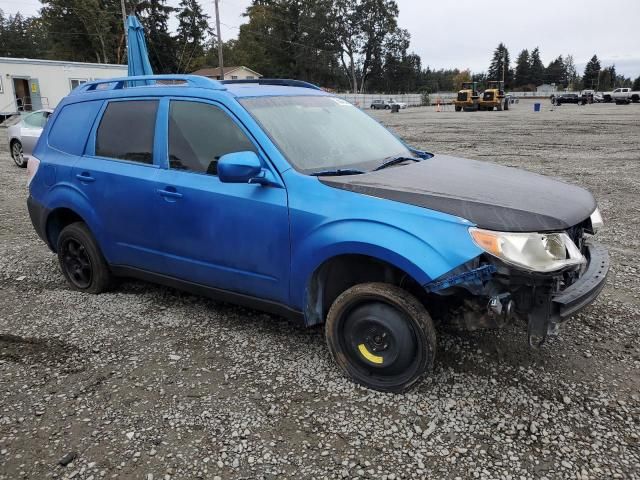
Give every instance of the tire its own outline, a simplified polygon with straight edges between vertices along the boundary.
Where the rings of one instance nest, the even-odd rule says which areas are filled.
[[[13,140],[10,147],[11,153],[12,158],[17,166],[21,168],[26,168],[28,163],[26,158],[24,157],[23,150],[21,142],[17,140]]]
[[[455,111],[458,112],[462,111],[462,107],[460,106],[455,106]]]
[[[490,106],[486,107],[486,110],[489,111],[493,111],[494,109],[494,107],[493,106]]]
[[[399,287],[384,283],[365,283],[349,288],[336,299],[329,311],[325,327],[325,334],[328,347],[333,358],[345,374],[355,382],[378,391],[399,393],[405,391],[414,385],[426,374],[433,370],[436,347],[436,333],[430,316],[422,304],[413,296]]]
[[[112,280],[111,273],[101,252],[92,234],[83,222],[76,222],[65,226],[58,237],[57,251],[60,267],[64,276],[73,290],[96,294],[108,290]]]
[[[502,105],[503,104],[499,104],[496,108],[497,111],[501,111],[503,110]]]
[[[387,110],[391,108],[389,105],[385,105],[384,109],[385,108]]]

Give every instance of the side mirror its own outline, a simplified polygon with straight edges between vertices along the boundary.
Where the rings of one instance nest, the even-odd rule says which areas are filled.
[[[217,171],[220,181],[226,183],[249,183],[263,174],[263,170],[261,162],[255,152],[249,151],[242,151],[224,155],[219,158],[217,166]]]

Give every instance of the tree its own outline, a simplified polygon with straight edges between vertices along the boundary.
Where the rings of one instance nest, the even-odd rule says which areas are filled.
[[[594,89],[598,88],[599,73],[601,69],[601,65],[597,55],[593,55],[590,61],[586,65],[583,77],[583,87],[589,89]]]
[[[364,92],[367,80],[375,66],[380,64],[386,40],[396,31],[397,26],[398,6],[394,0],[335,0],[335,17],[337,21],[337,36],[341,51],[340,56],[341,63],[350,83],[353,92]]]
[[[531,52],[530,59],[530,65],[529,69],[530,75],[530,83],[536,86],[542,85],[544,82],[545,72],[545,68],[541,60],[540,56],[540,52],[538,46]]]
[[[640,91],[640,76],[636,78],[633,83],[632,88],[633,91]]]
[[[471,73],[469,69],[467,69],[459,72],[458,74],[453,77],[454,87],[454,91],[460,90],[462,88],[462,84],[465,82],[471,82],[472,80]]]
[[[504,78],[505,82],[505,86],[510,86],[512,82],[513,72],[510,68],[510,62],[508,48],[501,42],[494,51],[493,55],[487,74],[488,80],[500,81]]]
[[[176,41],[178,46],[177,71],[189,73],[203,65],[205,52],[204,47],[207,37],[212,33],[208,23],[208,16],[203,12],[201,7],[197,0],[181,0],[180,4],[178,8],[179,12],[177,16],[179,24],[178,25]]]
[[[528,50],[524,48],[519,54],[516,61],[515,74],[515,85],[521,87],[525,86],[531,83],[530,78],[530,58]]]
[[[577,90],[581,90],[581,83],[580,78],[577,73],[577,69],[576,69],[573,56],[571,54],[567,54],[564,61],[568,85],[566,86],[570,89]]]
[[[150,61],[154,73],[174,73],[177,71],[176,48],[176,43],[174,38],[170,34],[168,25],[170,14],[174,12],[174,8],[166,5],[166,0],[143,0],[136,5],[136,11],[144,28]]]
[[[11,15],[5,18],[1,9],[0,12],[0,56],[21,58],[28,57],[34,57],[39,58],[46,55],[47,33],[43,27],[40,19],[33,17],[23,17],[19,12],[15,15]]]
[[[125,56],[124,27],[120,11],[120,2],[116,0],[42,0],[43,7],[40,12],[42,24],[47,31],[52,32],[48,37],[50,57],[68,60],[108,63],[123,63]]]
[[[565,87],[568,83],[567,74],[567,70],[562,56],[560,56],[551,62],[550,62],[545,71],[545,82],[550,84],[554,84]]]

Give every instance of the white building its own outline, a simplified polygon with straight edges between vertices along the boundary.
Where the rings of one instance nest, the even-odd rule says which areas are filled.
[[[224,67],[224,80],[252,80],[261,78],[262,75],[244,66],[232,66],[228,67]],[[195,75],[201,75],[216,80],[220,80],[220,70],[217,66],[212,68],[202,68],[192,73]]]
[[[74,88],[80,84],[91,80],[127,76],[127,65],[121,65],[74,62],[0,57],[0,116],[5,116],[21,110],[36,110],[40,108],[53,108]]]

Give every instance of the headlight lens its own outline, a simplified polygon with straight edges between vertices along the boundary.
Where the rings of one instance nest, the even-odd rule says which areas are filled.
[[[597,207],[591,215],[590,218],[593,233],[597,232],[599,228],[603,226],[603,219],[599,210]]]
[[[477,245],[488,253],[508,263],[530,271],[547,272],[557,270],[567,266],[578,265],[587,262],[574,243],[566,233],[521,233],[499,232],[474,228],[470,228],[469,232]]]

